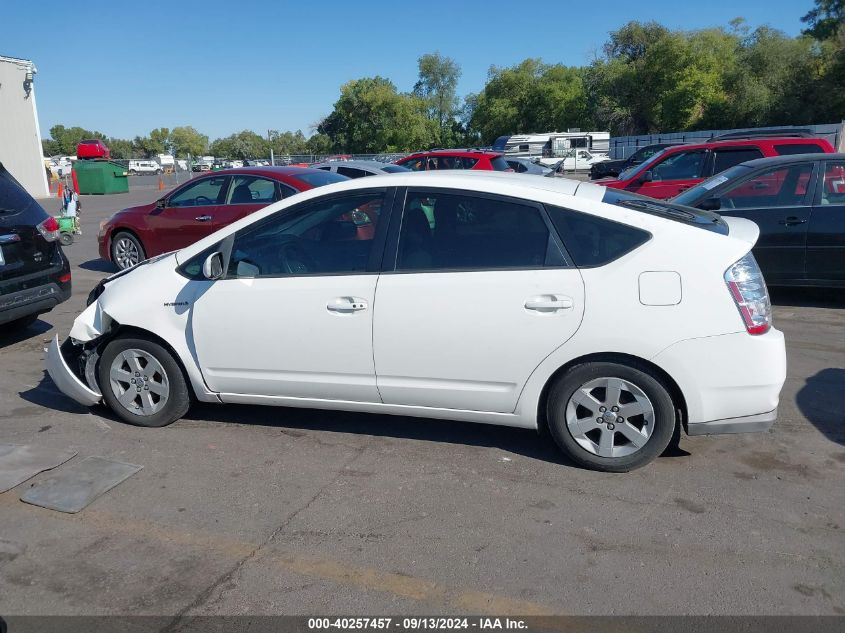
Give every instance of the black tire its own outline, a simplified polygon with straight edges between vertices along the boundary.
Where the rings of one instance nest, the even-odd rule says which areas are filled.
[[[16,319],[0,326],[3,329],[7,331],[16,331],[27,328],[34,323],[38,318],[38,314],[32,314]]]
[[[60,243],[64,246],[68,246],[74,243],[74,239],[73,234],[68,232],[61,232],[59,238]]]
[[[672,438],[677,423],[674,403],[666,386],[645,367],[608,362],[589,362],[571,368],[558,378],[550,390],[547,405],[547,416],[549,429],[556,443],[572,460],[584,467],[605,472],[627,472],[645,465],[663,453]],[[576,441],[569,429],[566,417],[567,406],[574,393],[584,385],[602,378],[619,378],[639,388],[647,397],[653,409],[653,421],[651,433],[644,445],[631,454],[618,457],[604,457],[589,451]],[[598,425],[599,433],[610,427]],[[621,434],[614,432],[614,438]]]
[[[111,252],[112,262],[121,270],[129,266],[122,265],[118,253],[117,254],[118,245],[123,238],[132,242],[137,250],[138,254],[138,263],[146,259],[145,251],[139,239],[134,235],[125,231],[121,231],[112,237],[111,242]]]
[[[104,349],[98,364],[98,382],[105,402],[118,417],[132,425],[148,427],[162,427],[170,424],[183,417],[190,408],[191,400],[189,388],[181,367],[168,350],[153,340],[136,336],[116,338],[109,342]],[[111,366],[120,355],[129,350],[139,350],[153,357],[161,366],[166,374],[168,389],[167,399],[160,409],[150,415],[135,414],[121,403],[110,378]],[[140,410],[140,405],[135,408]]]

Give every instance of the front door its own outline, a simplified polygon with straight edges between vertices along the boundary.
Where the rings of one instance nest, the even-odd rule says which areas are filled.
[[[579,327],[584,307],[584,286],[579,270],[567,266],[539,206],[521,201],[470,193],[418,189],[407,192],[392,272],[382,274],[378,284],[374,325],[374,355],[379,390],[384,403],[505,413],[513,412],[520,393],[531,373],[550,352],[566,342]]]
[[[805,275],[805,253],[812,195],[810,188],[813,171],[813,163],[800,163],[791,165],[781,165],[755,174],[719,191],[715,196],[719,198],[721,206],[718,212],[722,215],[747,218],[755,222],[760,228],[760,237],[752,250],[767,280],[774,283],[780,281],[788,282],[802,280]]]
[[[191,325],[199,365],[209,388],[219,393],[284,398],[379,402],[372,353],[372,316],[384,231],[377,209],[381,209],[386,193],[382,190],[344,194],[278,212],[235,233],[225,277],[210,284],[194,301]],[[351,219],[365,205],[376,230],[370,240],[359,239],[358,225]]]
[[[817,194],[816,201],[812,209],[807,236],[807,248],[806,275],[809,280],[830,281],[841,284],[845,279],[845,161],[826,161],[821,163],[823,170],[821,181],[821,191]]]
[[[152,211],[148,218],[148,225],[153,234],[153,240],[149,242],[147,255],[150,256],[183,248],[213,233],[213,219],[219,205],[223,203],[226,193],[229,177],[225,176],[210,176],[195,179],[169,195],[165,200],[165,206]]]

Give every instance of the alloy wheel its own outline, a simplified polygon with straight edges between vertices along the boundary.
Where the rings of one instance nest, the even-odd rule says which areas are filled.
[[[581,385],[570,397],[566,406],[566,425],[574,440],[584,449],[597,456],[609,458],[623,457],[634,453],[644,447],[654,432],[655,412],[653,405],[644,391],[632,382],[615,377],[600,377]]]
[[[138,349],[128,349],[117,355],[111,363],[110,372],[110,386],[120,405],[133,414],[141,416],[151,416],[163,408],[169,398],[170,390],[167,374],[161,363],[148,352]]]
[[[125,269],[140,263],[140,254],[137,244],[131,239],[127,237],[121,237],[115,242],[114,249],[114,260],[120,269]]]

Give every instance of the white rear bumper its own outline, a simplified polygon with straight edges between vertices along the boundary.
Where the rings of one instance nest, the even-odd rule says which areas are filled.
[[[786,379],[786,354],[783,333],[773,328],[764,335],[751,335],[745,332],[682,341],[670,346],[651,360],[662,368],[678,383],[687,405],[689,435],[757,431],[768,430],[776,418],[780,392]]]
[[[63,393],[82,405],[91,407],[101,401],[102,395],[92,390],[80,380],[77,376],[68,366],[61,352],[57,334],[49,345],[46,359],[47,371],[56,385]]]

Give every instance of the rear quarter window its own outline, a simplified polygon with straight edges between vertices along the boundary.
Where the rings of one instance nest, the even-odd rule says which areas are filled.
[[[776,152],[780,155],[790,155],[816,153],[826,153],[820,145],[807,143],[803,144],[783,144],[774,146]]]
[[[577,267],[596,267],[608,264],[642,245],[651,238],[651,234],[641,229],[595,216],[552,205],[546,205],[547,211],[563,243]]]
[[[0,163],[0,216],[7,217],[21,213],[33,207],[41,208],[36,201],[30,196],[10,173]]]

